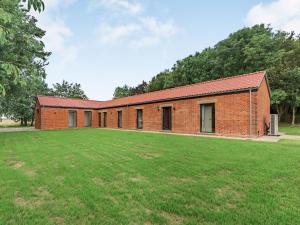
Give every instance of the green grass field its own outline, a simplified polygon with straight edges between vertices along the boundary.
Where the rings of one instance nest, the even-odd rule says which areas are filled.
[[[107,225],[126,224],[226,224],[230,225],[235,224],[300,224],[300,141],[281,141],[277,143],[269,143],[171,135],[94,129],[79,129],[74,130],[8,133],[0,133],[0,224],[103,224]]]
[[[283,133],[290,135],[300,135],[300,125],[294,126],[292,126],[288,124],[282,124],[284,123],[280,124],[279,129],[280,132]]]

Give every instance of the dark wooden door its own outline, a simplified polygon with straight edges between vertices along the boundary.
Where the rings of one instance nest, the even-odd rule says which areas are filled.
[[[163,116],[162,121],[163,119],[162,123],[163,125],[162,129],[165,130],[171,130],[172,126],[172,107],[163,107]]]

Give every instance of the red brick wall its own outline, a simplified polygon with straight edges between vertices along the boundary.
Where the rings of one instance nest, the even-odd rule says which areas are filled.
[[[35,128],[37,129],[41,129],[41,116],[40,105],[38,101],[36,102],[35,111]]]
[[[257,135],[262,135],[266,133],[266,128],[265,124],[268,124],[269,126],[270,120],[270,97],[267,84],[265,77],[260,88],[257,93],[257,118],[256,116],[257,122]]]
[[[143,109],[143,130],[158,131],[162,130],[162,106],[172,106],[172,132],[183,133],[200,133],[200,103],[215,103],[215,133],[218,135],[241,136],[248,136],[250,133],[250,123],[249,119],[250,107],[250,92],[242,92],[238,93],[230,94],[206,97],[180,100],[158,103],[146,104],[137,106],[121,107],[116,108],[92,111],[92,127],[98,127],[98,112],[101,112],[101,124],[103,128],[104,120],[103,112],[107,112],[107,128],[117,128],[117,111],[122,110],[122,128],[127,129],[136,129],[136,109],[139,108]],[[266,82],[264,81],[261,87],[258,91],[252,92],[252,124],[251,135],[263,135],[264,127],[264,122],[268,122],[270,108],[270,101]],[[59,129],[68,128],[68,111],[71,109],[57,108],[41,108],[41,129]],[[81,128],[84,127],[84,110],[77,108],[77,127]]]
[[[35,127],[38,129],[63,129],[68,128],[68,112],[71,111],[76,111],[77,118],[76,119],[77,127],[79,128],[83,128],[84,126],[84,111],[92,111],[92,127],[98,127],[98,115],[96,110],[73,109],[57,108],[42,107],[40,110],[41,112],[41,123],[40,127]]]
[[[215,102],[215,130],[216,134],[221,135],[244,136],[249,134],[249,92],[241,93],[231,94],[209,97],[198,98],[172,101],[160,103],[146,104],[138,106],[132,106],[120,108],[115,108],[103,110],[99,112],[107,112],[107,127],[112,128],[117,128],[117,111],[122,109],[123,119],[122,124],[124,129],[136,129],[136,108],[143,108],[143,129],[153,131],[162,131],[162,113],[161,106],[172,106],[172,132],[185,133],[200,133],[200,103],[206,103]],[[255,98],[256,94],[255,91],[252,95],[252,111],[255,112]],[[252,131],[254,135],[255,125],[255,115],[253,112],[252,117],[252,124],[253,122]],[[102,126],[103,124],[103,115],[102,117]]]

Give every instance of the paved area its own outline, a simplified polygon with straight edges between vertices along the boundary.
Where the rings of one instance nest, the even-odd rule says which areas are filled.
[[[0,128],[0,133],[9,132],[16,132],[31,131],[38,131],[33,127],[18,127],[14,128]]]

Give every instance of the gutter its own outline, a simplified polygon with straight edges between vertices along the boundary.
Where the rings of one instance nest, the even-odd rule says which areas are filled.
[[[252,132],[252,89],[249,89],[249,136],[251,136]]]

